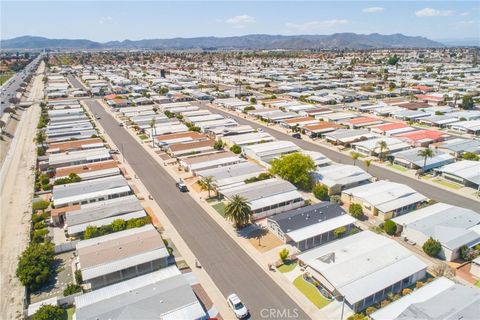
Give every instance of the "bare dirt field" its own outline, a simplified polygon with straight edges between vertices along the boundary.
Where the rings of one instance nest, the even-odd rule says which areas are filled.
[[[15,273],[18,256],[28,244],[29,238],[29,228],[31,212],[31,201],[33,192],[34,170],[36,155],[36,147],[33,141],[40,114],[40,106],[36,103],[25,111],[18,125],[15,135],[1,169],[0,178],[0,259],[1,263],[0,286],[2,293],[0,297],[0,319],[19,319],[23,318],[22,312],[23,306],[24,288],[16,278]],[[45,67],[43,63],[39,67],[39,73],[35,76],[29,100],[37,100],[43,98],[43,87],[42,74]]]

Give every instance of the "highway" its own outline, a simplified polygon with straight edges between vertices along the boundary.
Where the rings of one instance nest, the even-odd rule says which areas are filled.
[[[0,115],[3,114],[6,108],[11,106],[9,99],[16,96],[17,90],[20,86],[29,73],[36,70],[38,63],[43,55],[39,55],[22,70],[18,72],[10,78],[7,82],[2,85],[0,95]]]
[[[421,180],[377,166],[371,165],[367,172],[378,178],[407,185],[429,198],[439,202],[443,202],[462,207],[468,208],[475,211],[480,212],[480,202],[432,185],[426,183]],[[353,164],[353,160],[350,156],[333,150],[326,147],[323,147],[308,141],[294,138],[289,135],[263,125],[262,124],[233,115],[218,108],[210,106],[204,103],[200,103],[201,107],[208,109],[212,112],[221,114],[227,117],[233,118],[241,124],[247,124],[257,128],[260,126],[267,132],[279,140],[287,140],[293,142],[303,149],[320,152],[332,160],[338,163],[349,164]],[[362,161],[357,161],[356,165],[366,170]]]
[[[100,123],[117,146],[123,150],[123,154],[138,176],[180,234],[208,274],[225,297],[232,293],[237,293],[249,309],[253,319],[260,319],[272,308],[282,312],[286,310],[284,315],[290,315],[290,319],[305,319],[309,318],[298,306],[261,268],[188,194],[180,193],[175,186],[175,181],[125,129],[119,126],[117,121],[96,101],[90,100],[85,102],[92,112],[101,116]]]

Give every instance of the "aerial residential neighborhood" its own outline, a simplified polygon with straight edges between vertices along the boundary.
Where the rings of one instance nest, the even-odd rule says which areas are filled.
[[[268,2],[233,3],[192,3],[192,20],[179,25],[180,3],[167,2],[133,3],[126,1],[112,7],[96,1],[83,3],[56,3],[58,12],[76,12],[91,17],[90,5],[110,12],[84,21],[72,16],[71,25],[81,29],[77,36],[47,19],[26,21],[41,36],[32,36],[13,18],[20,9],[16,3],[1,3],[2,11],[12,14],[1,21],[0,62],[1,96],[0,147],[1,226],[0,319],[64,320],[195,319],[304,319],[383,320],[393,319],[480,320],[480,35],[478,6],[470,2],[348,2],[351,8],[343,11],[328,1],[306,3],[280,2],[273,10],[279,17],[290,16],[282,25],[269,18],[270,26],[263,25],[262,10]],[[162,3],[172,16],[153,23],[160,31],[151,30],[144,23]],[[29,15],[39,10],[52,18],[52,3],[38,1],[25,7]],[[296,6],[313,20],[295,23],[290,9]],[[321,20],[313,13],[325,9],[346,19]],[[380,22],[382,16],[396,22],[404,35]],[[235,8],[250,14],[211,17]],[[128,11],[138,24],[119,17]],[[125,32],[125,37],[111,32],[111,28]],[[451,31],[444,21],[463,34]]]

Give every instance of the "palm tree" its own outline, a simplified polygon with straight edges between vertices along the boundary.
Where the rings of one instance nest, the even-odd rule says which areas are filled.
[[[151,117],[153,118],[151,119],[149,124],[150,124],[152,140],[152,147],[155,147],[155,137],[156,135],[154,134],[154,130],[157,131],[153,128],[155,128],[156,121],[155,117]]]
[[[208,196],[210,199],[210,192],[215,189],[215,185],[212,176],[205,176],[207,177],[203,177],[199,182],[199,184],[201,188],[201,190],[208,191]]]
[[[424,170],[426,166],[427,158],[432,158],[434,155],[434,150],[428,147],[427,148],[420,150],[417,153],[417,155],[424,158],[424,164],[422,170]]]
[[[234,195],[231,200],[226,206],[224,215],[226,219],[230,221],[235,223],[236,228],[240,228],[240,227],[244,226],[250,222],[252,214],[251,208],[249,203],[246,199],[239,195]]]
[[[371,163],[372,160],[366,160],[365,159],[364,164],[366,168],[367,173],[369,168],[370,167]]]
[[[351,156],[353,160],[353,165],[356,165],[356,161],[360,156],[360,154],[356,152],[351,152]]]
[[[382,162],[384,158],[384,152],[388,151],[388,145],[386,141],[382,140],[377,143],[377,144],[379,148],[379,157]]]

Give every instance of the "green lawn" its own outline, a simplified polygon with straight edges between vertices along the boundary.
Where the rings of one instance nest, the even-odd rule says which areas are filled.
[[[297,266],[297,262],[295,261],[287,261],[276,269],[282,273],[286,273],[292,271]]]
[[[407,172],[408,170],[408,169],[399,165],[395,164],[390,164],[387,166],[393,169],[397,170],[401,172]]]
[[[141,140],[145,140],[149,138],[148,136],[144,134],[140,134],[139,137]]]
[[[63,314],[67,317],[64,317],[64,320],[69,320],[73,319],[73,315],[75,311],[75,307],[69,307],[71,308],[67,308],[65,313]]]
[[[8,72],[0,74],[0,85],[3,85],[7,80],[11,78],[14,73],[12,72]]]
[[[449,188],[457,190],[461,189],[464,186],[455,183],[436,178],[437,179],[433,179],[434,182]]]
[[[302,275],[298,276],[293,282],[296,288],[302,292],[318,309],[322,308],[329,304],[331,301],[328,300],[322,296],[316,287],[304,280]]]
[[[480,288],[480,280],[478,280],[475,284],[476,286]]]
[[[220,215],[224,216],[225,212],[225,204],[222,202],[220,202],[211,206],[218,212],[219,214],[220,212]]]

